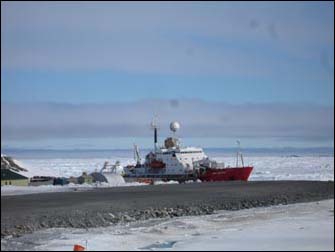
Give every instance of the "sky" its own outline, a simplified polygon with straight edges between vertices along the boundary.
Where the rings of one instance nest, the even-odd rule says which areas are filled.
[[[247,147],[297,147],[334,146],[334,2],[118,2],[11,2],[1,1],[1,147],[49,148],[65,146],[95,148],[125,148],[135,141],[147,147],[151,146],[150,120],[156,113],[160,122],[162,137],[169,134],[168,125],[171,120],[178,120],[181,124],[180,136],[188,143],[210,147],[232,147],[238,137]]]

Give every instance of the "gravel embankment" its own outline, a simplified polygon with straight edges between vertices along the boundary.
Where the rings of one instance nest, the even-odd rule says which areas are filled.
[[[10,235],[16,236],[43,228],[60,227],[70,227],[83,228],[105,226],[116,223],[155,218],[170,217],[186,215],[195,215],[210,214],[217,210],[232,210],[281,204],[315,201],[334,198],[334,181],[253,181],[245,182],[233,181],[231,182],[203,183],[177,184],[110,188],[100,188],[88,191],[49,193],[1,197],[1,238]]]

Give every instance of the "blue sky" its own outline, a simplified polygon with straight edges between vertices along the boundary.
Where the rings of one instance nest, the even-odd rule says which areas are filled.
[[[272,79],[263,77],[223,76],[187,76],[152,74],[144,74],[124,73],[108,71],[100,71],[90,72],[80,71],[56,73],[51,72],[15,71],[10,70],[3,73],[2,78],[2,101],[13,102],[42,102],[46,101],[57,102],[83,103],[88,102],[92,103],[111,102],[117,101],[126,102],[150,98],[173,99],[194,98],[203,99],[207,101],[222,101],[236,104],[248,102],[262,103],[269,102],[285,102],[292,103],[307,102],[332,106],[334,97],[333,84],[314,80],[292,80],[286,81],[281,78]]]
[[[116,107],[123,111],[147,101],[156,100],[155,106],[163,106],[168,100],[194,102],[183,113],[197,116],[194,110],[203,101],[208,110],[200,121],[192,121],[194,125],[203,125],[206,120],[210,124],[210,118],[221,117],[221,110],[217,107],[234,110],[241,105],[247,117],[250,104],[266,108],[274,106],[285,116],[285,130],[295,132],[296,125],[289,127],[293,115],[285,111],[295,111],[312,120],[321,110],[323,124],[313,126],[302,135],[298,131],[295,140],[275,141],[276,137],[293,138],[292,134],[283,135],[282,130],[268,124],[269,117],[255,116],[271,129],[268,135],[262,137],[256,128],[249,138],[265,137],[259,145],[263,147],[270,143],[274,146],[303,146],[307,138],[311,146],[333,146],[333,124],[324,118],[333,118],[334,96],[334,2],[328,2],[178,2],[128,3],[116,2],[1,2],[1,108],[8,118],[2,117],[1,131],[2,137],[2,146],[10,146],[14,135],[16,146],[29,138],[28,146],[35,141],[79,137],[69,134],[70,123],[61,117],[57,118],[65,123],[58,126],[61,133],[53,134],[51,129],[55,129],[55,121],[45,125],[43,136],[36,132],[41,131],[29,117],[23,120],[20,130],[16,124],[17,118],[8,116],[13,108],[12,104],[25,108],[30,103],[34,109],[29,112],[40,117],[45,114],[35,108],[45,106],[52,115],[58,108],[48,105],[56,103],[59,107],[74,104],[87,111],[101,104],[108,104],[109,108]],[[99,137],[99,127],[116,127],[115,122],[111,121],[96,128],[88,126],[91,139]],[[147,137],[129,126],[128,132],[120,132],[120,136]],[[141,111],[144,120],[152,117],[153,109],[144,107]],[[163,115],[183,121],[183,114],[170,112],[166,114],[160,110]],[[191,130],[190,139],[204,135],[202,131]],[[229,137],[228,132],[214,131],[225,138]],[[105,137],[118,137],[118,134],[107,132]],[[222,144],[208,140],[206,144],[218,146]],[[249,145],[258,146],[257,140],[251,140]],[[116,112],[109,114],[107,110],[105,116],[119,116]],[[87,131],[83,131],[81,137],[87,137]],[[244,132],[234,132],[238,138]],[[130,122],[125,118],[124,124],[128,126]],[[78,123],[86,120],[78,117]],[[219,128],[226,125],[217,123]],[[258,129],[265,125],[257,124]]]

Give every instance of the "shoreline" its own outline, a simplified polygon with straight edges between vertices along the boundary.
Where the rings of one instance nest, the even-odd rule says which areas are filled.
[[[219,210],[235,210],[283,204],[289,204],[316,201],[334,198],[334,181],[251,181],[247,182],[233,181],[229,182],[175,184],[110,188],[97,188],[87,191],[47,193],[1,197],[1,237],[18,236],[47,228],[61,227],[86,228],[107,226],[119,223],[158,218],[212,214]]]

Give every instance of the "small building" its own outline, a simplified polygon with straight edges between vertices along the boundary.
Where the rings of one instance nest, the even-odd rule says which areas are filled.
[[[12,171],[9,169],[1,169],[1,186],[6,185],[24,186],[28,186],[29,180],[28,178],[24,176]]]
[[[80,184],[84,184],[84,183],[88,184],[92,184],[93,182],[93,177],[91,175],[87,175],[86,171],[85,173],[84,171],[83,174],[79,177],[78,178],[78,183]]]
[[[53,185],[54,179],[55,179],[54,177],[46,176],[35,176],[31,178],[30,177],[30,181],[29,186],[33,186],[48,185]]]
[[[90,176],[92,176],[93,180],[93,183],[104,183],[102,182],[108,183],[108,181],[106,177],[101,173],[95,172],[91,173]]]
[[[78,184],[78,178],[72,176],[68,179],[69,183]]]
[[[53,185],[64,185],[69,184],[69,182],[67,178],[63,177],[57,177],[59,178],[55,178],[53,181]]]

